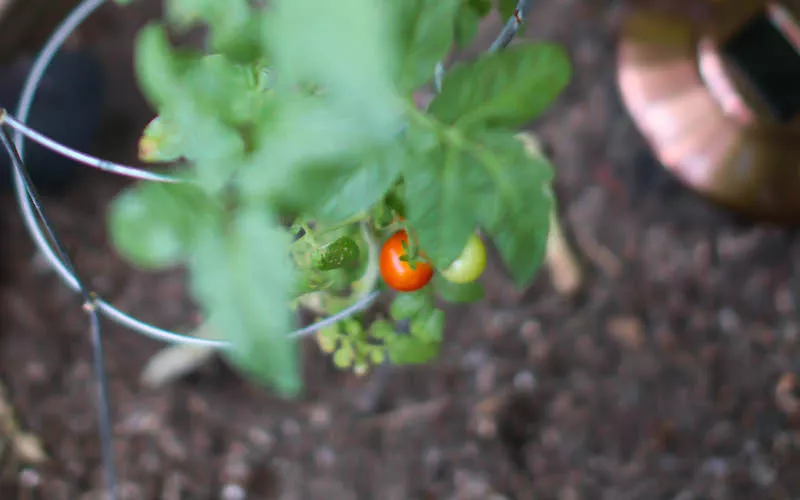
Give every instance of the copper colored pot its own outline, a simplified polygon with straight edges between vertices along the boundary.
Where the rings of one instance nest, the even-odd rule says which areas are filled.
[[[624,104],[661,163],[686,185],[710,199],[733,210],[761,219],[800,223],[800,22],[800,0],[769,2],[765,0],[720,0],[704,4],[708,7],[703,17],[642,7],[634,9],[624,25],[618,53],[617,81]]]

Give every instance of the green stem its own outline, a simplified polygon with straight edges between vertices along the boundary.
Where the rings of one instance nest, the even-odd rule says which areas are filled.
[[[367,213],[361,212],[343,221],[328,227],[324,227],[317,231],[317,235],[323,235],[362,221],[366,219]]]
[[[306,239],[314,248],[319,248],[315,238],[307,222],[305,222],[300,225],[304,232],[304,236],[300,239]]]
[[[377,285],[380,272],[379,269],[379,248],[374,234],[367,221],[361,221],[361,230],[362,236],[368,247],[368,259],[366,268],[360,279],[353,283],[353,288],[355,292],[354,299],[357,300],[365,296],[373,291]]]

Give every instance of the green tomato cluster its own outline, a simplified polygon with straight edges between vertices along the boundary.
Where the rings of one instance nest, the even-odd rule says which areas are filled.
[[[366,330],[360,320],[349,318],[321,329],[317,332],[316,339],[320,349],[324,352],[332,355],[332,360],[336,367],[342,370],[350,369],[359,376],[367,374],[371,367],[383,363],[386,358],[386,348],[383,341],[381,332],[374,328]]]

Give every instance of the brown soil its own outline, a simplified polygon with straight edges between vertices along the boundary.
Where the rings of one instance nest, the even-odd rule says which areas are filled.
[[[544,271],[529,292],[517,294],[494,260],[487,279],[488,300],[450,315],[446,349],[437,363],[359,378],[336,372],[310,342],[305,353],[307,392],[300,402],[284,402],[240,379],[218,360],[163,390],[147,390],[138,381],[143,364],[162,346],[109,322],[104,323],[118,468],[126,499],[235,499],[240,486],[254,499],[535,499],[589,500],[790,499],[800,492],[797,414],[792,375],[798,369],[798,242],[784,230],[740,224],[681,189],[657,167],[622,110],[613,83],[613,36],[622,11],[615,1],[538,0],[532,10],[529,36],[567,44],[576,66],[574,83],[537,127],[558,165],[558,188],[564,216],[589,266],[585,292],[568,300],[555,294]],[[11,196],[0,197],[2,267],[0,333],[0,376],[22,425],[42,439],[52,459],[47,466],[17,469],[0,484],[0,498],[97,499],[102,488],[87,322],[78,301],[34,252]],[[190,328],[193,314],[179,273],[147,274],[131,270],[106,246],[104,207],[124,183],[106,175],[90,174],[66,195],[46,200],[46,209],[84,276],[91,277],[91,286],[123,310],[167,328]],[[148,18],[138,6],[96,41],[109,66],[113,92],[106,130],[96,152],[114,160],[131,160],[137,133],[150,115],[132,83],[129,48],[134,28]]]

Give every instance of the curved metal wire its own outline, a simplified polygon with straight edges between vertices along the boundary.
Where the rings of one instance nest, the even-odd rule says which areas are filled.
[[[173,177],[154,173],[145,170],[100,159],[82,152],[77,151],[54,140],[28,127],[8,114],[4,114],[2,121],[11,128],[37,143],[61,155],[88,166],[111,173],[141,180],[171,183],[181,182],[181,180]]]
[[[96,305],[95,295],[79,280],[78,285],[82,296],[84,310],[89,314],[93,361],[93,365],[97,394],[98,424],[102,451],[101,456],[106,482],[107,492],[111,500],[115,500],[117,496],[116,467],[114,461],[112,433],[108,397],[107,379],[104,375],[105,366],[99,316]],[[34,185],[24,166],[22,157],[10,137],[6,129],[3,125],[0,129],[0,142],[10,158],[14,174],[24,179],[26,193],[47,235],[51,240],[55,251],[65,264],[74,274],[75,270],[73,265],[48,222]]]

